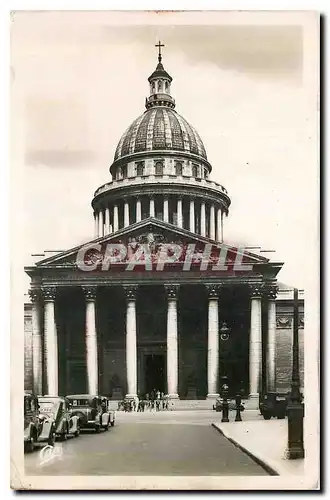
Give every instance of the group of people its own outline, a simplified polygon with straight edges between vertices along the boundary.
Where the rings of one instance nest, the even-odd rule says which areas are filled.
[[[149,393],[147,393],[143,396],[138,397],[133,399],[126,399],[118,404],[118,410],[131,411],[143,412],[146,410],[153,411],[157,411],[166,410],[170,409],[170,403],[168,395],[158,390],[154,389]]]

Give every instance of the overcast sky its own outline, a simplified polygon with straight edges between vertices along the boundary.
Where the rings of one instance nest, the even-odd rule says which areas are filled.
[[[266,249],[275,249],[274,258],[285,261],[279,280],[293,286],[306,287],[309,268],[307,255],[315,256],[317,192],[317,142],[316,43],[311,35],[315,32],[315,16],[297,13],[274,14],[263,19],[256,14],[246,18],[224,13],[209,15],[207,19],[202,13],[158,16],[151,14],[145,19],[142,14],[126,14],[118,26],[119,14],[104,12],[21,12],[12,17],[12,53],[11,57],[14,137],[15,150],[13,167],[23,175],[26,264],[30,253],[65,249],[91,239],[93,235],[91,200],[97,187],[110,180],[109,168],[119,139],[131,122],[144,111],[144,101],[149,92],[147,79],[157,64],[157,49],[153,46],[160,39],[166,46],[163,52],[164,67],[173,77],[172,94],[176,101],[176,110],[196,128],[204,142],[209,160],[213,167],[212,179],[226,186],[232,201],[229,216],[224,226],[225,241],[231,244],[259,245]]]

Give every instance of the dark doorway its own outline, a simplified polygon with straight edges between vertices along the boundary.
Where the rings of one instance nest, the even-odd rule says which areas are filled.
[[[145,356],[144,362],[145,370],[145,389],[146,393],[150,393],[154,389],[158,390],[161,392],[166,392],[166,380],[165,359],[165,355],[159,354],[149,354]]]

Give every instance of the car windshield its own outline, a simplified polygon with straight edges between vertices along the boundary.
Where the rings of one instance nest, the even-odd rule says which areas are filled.
[[[70,402],[72,405],[73,406],[90,406],[90,400],[86,399],[72,399],[74,400],[70,400]]]
[[[50,414],[48,413],[53,413],[54,409],[55,403],[54,401],[40,401],[39,399],[39,409],[41,413]]]

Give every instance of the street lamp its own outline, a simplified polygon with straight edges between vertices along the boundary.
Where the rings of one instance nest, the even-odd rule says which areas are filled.
[[[225,344],[227,344],[230,338],[230,330],[227,325],[228,324],[224,321],[223,321],[219,330],[220,338],[220,340],[222,344],[221,351],[223,360],[222,377],[223,378],[225,377],[228,383],[228,366],[229,346]]]
[[[299,315],[298,290],[294,288],[293,315],[293,323],[292,370],[291,390],[287,409],[288,419],[288,434],[287,457],[290,459],[295,459],[304,458],[304,449],[303,426],[304,411],[300,389],[299,362],[299,346],[298,339]]]

